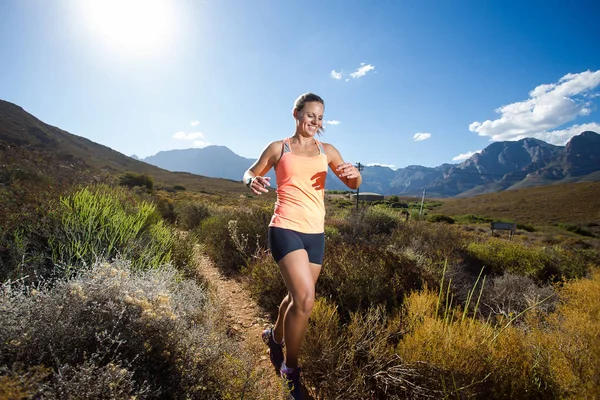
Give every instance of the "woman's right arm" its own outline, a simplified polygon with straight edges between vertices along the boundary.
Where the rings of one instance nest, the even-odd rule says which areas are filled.
[[[266,146],[261,155],[253,165],[244,173],[243,182],[250,188],[253,193],[258,195],[269,192],[266,188],[270,186],[269,179],[271,178],[263,176],[273,167],[281,153],[281,141],[275,141]]]

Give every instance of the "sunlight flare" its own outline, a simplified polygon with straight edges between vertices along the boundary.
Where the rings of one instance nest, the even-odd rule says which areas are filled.
[[[173,17],[173,4],[165,0],[87,0],[82,2],[84,16],[90,29],[105,40],[126,50],[132,51],[147,52],[158,50],[166,45],[172,35],[174,26]]]

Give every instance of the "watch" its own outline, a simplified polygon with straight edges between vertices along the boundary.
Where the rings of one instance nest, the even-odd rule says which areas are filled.
[[[250,187],[253,181],[256,177],[256,176],[252,177],[251,177],[246,180],[245,183],[247,187]]]

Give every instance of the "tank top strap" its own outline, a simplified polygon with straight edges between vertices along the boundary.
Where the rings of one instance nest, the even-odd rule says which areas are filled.
[[[283,154],[290,152],[291,152],[290,141],[289,143],[289,138],[285,138],[283,141]]]
[[[324,155],[326,154],[325,151],[324,147],[321,142],[315,139],[316,142],[320,151],[320,154],[324,154]]]

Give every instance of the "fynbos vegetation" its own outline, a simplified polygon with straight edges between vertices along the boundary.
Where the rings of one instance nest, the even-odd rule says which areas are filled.
[[[356,209],[332,201],[326,222],[326,257],[317,288],[317,300],[301,355],[305,379],[316,398],[328,399],[481,398],[592,398],[600,396],[600,258],[597,239],[570,229],[535,227],[519,229],[513,239],[490,234],[488,216],[429,214],[429,206],[408,220],[396,201]],[[204,251],[224,274],[242,279],[258,303],[272,313],[286,292],[276,264],[267,250],[266,230],[273,206],[255,198],[200,195],[185,191],[152,191],[99,185],[86,187],[44,198],[26,195],[37,201],[38,217],[28,219],[16,209],[2,220],[2,275],[0,343],[0,397],[19,398],[257,398],[262,396],[252,358],[227,337],[218,303],[195,268],[195,252]]]

